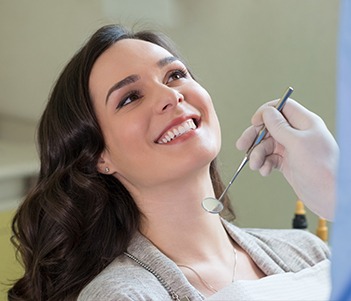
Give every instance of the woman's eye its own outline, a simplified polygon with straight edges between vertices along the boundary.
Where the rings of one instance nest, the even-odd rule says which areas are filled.
[[[138,91],[132,91],[120,101],[117,107],[117,109],[119,109],[141,98],[142,97]]]
[[[188,71],[184,70],[178,69],[180,70],[174,70],[170,75],[168,81],[168,83],[174,81],[174,80],[178,80],[182,78],[186,78],[187,76],[187,72]]]

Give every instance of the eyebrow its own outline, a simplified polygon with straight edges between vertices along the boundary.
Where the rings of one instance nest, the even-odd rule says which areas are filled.
[[[178,58],[173,56],[168,56],[170,57],[166,57],[162,59],[157,62],[157,66],[159,66],[161,68],[168,64],[169,64],[175,61],[180,60]]]
[[[105,103],[107,103],[110,96],[113,92],[126,86],[130,84],[134,83],[140,79],[140,76],[135,74],[131,74],[133,75],[128,76],[115,84],[108,90],[106,98]],[[173,56],[168,56],[170,57],[166,57],[158,61],[156,65],[160,68],[162,68],[167,65],[179,59]]]
[[[115,91],[122,88],[127,85],[134,83],[140,79],[140,76],[134,74],[127,77],[113,85],[108,91],[105,102],[106,104],[108,100],[110,95]]]

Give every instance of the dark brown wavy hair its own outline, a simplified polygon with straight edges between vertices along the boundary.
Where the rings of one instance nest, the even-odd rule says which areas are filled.
[[[127,190],[115,177],[101,174],[97,170],[98,159],[105,147],[105,142],[92,105],[88,83],[92,67],[99,56],[112,45],[122,39],[138,39],[151,42],[164,48],[177,57],[179,57],[173,45],[164,35],[150,31],[134,32],[119,25],[108,25],[99,29],[75,55],[63,70],[54,87],[40,122],[38,132],[38,141],[41,165],[38,180],[34,188],[28,194],[15,215],[12,226],[13,235],[11,240],[17,249],[24,267],[24,275],[8,290],[8,300],[44,301],[75,300],[82,289],[114,259],[125,251],[133,235],[140,225],[141,213]],[[214,160],[209,169],[217,198],[224,189]],[[225,203],[227,209],[231,212],[226,198]]]

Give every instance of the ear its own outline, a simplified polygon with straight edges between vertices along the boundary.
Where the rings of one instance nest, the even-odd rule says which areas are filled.
[[[108,152],[105,149],[101,154],[97,164],[97,170],[99,173],[106,174],[111,174],[113,173],[111,161],[110,161]]]

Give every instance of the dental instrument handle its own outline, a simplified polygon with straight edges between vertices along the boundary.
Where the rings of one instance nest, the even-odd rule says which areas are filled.
[[[253,149],[261,142],[268,132],[265,126],[263,126],[263,127],[259,132],[256,137],[253,143],[246,153],[246,156],[249,157]],[[281,112],[288,98],[289,98],[293,91],[293,89],[292,87],[288,87],[288,88],[275,107],[279,112]]]
[[[250,155],[253,149],[261,142],[268,132],[265,126],[263,126],[263,127],[259,132],[256,137],[253,143],[248,150],[243,160],[229,183],[217,201],[221,201],[224,196],[227,192],[234,181],[240,172],[249,160]],[[293,88],[292,87],[288,87],[288,88],[275,107],[277,110],[281,112],[287,100],[292,93],[293,92]]]
[[[236,178],[239,174],[240,172],[249,160],[249,158],[247,154],[242,161],[234,175],[225,189],[222,193],[218,200],[220,202],[229,189],[232,184]]]

